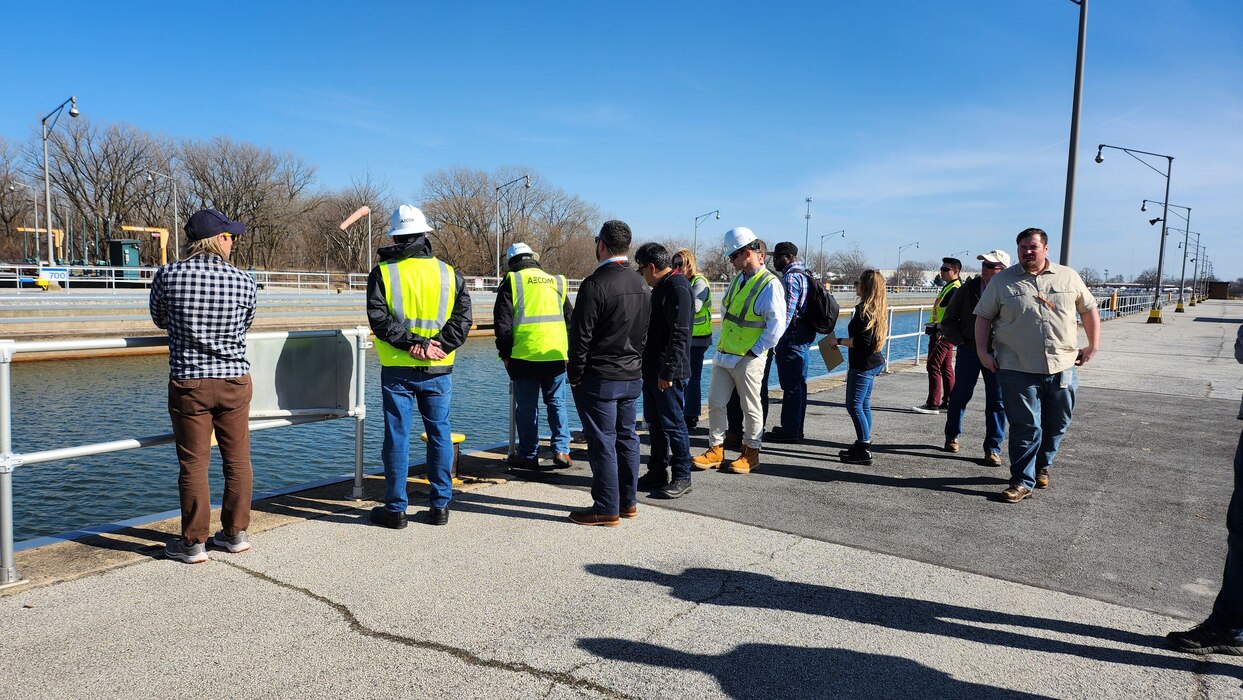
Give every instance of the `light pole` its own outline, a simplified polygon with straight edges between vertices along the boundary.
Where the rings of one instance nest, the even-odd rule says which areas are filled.
[[[898,247],[898,261],[897,268],[898,266],[900,269],[902,257],[902,252],[911,247],[919,248],[919,242],[914,242]],[[896,267],[895,269],[895,274],[898,272]]]
[[[810,213],[810,205],[812,201],[812,197],[808,197],[805,199],[807,210],[805,217],[805,241],[803,249],[805,254],[809,246],[809,230],[811,214]]]
[[[825,261],[823,253],[825,240],[830,239],[835,236],[840,234],[844,239],[845,237],[846,229],[836,231],[820,235],[820,279],[822,284],[825,279]]]
[[[29,199],[33,206],[34,210],[34,240],[36,245],[35,258],[39,259],[39,215],[37,195],[37,191],[33,186],[17,181],[13,181],[8,185],[9,192],[15,192],[15,186],[20,186],[30,190]],[[22,236],[23,246],[23,258],[28,257],[25,232],[24,231]]]
[[[1159,250],[1156,286],[1148,323],[1162,323],[1160,305],[1163,273],[1166,226],[1168,215],[1168,204],[1173,156],[1103,144],[1099,144],[1095,162],[1099,164],[1103,161],[1102,151],[1106,148],[1123,151],[1155,172],[1163,176],[1166,182],[1165,195],[1163,200],[1162,229],[1159,244]],[[1163,173],[1136,154],[1147,155],[1167,159],[1167,170]]]
[[[499,285],[501,276],[500,271],[501,243],[501,234],[499,218],[499,196],[501,191],[510,186],[520,181],[525,181],[525,188],[529,189],[531,185],[529,176],[525,174],[521,176],[494,188],[494,224],[496,231],[496,275]]]
[[[50,191],[50,182],[48,152],[48,138],[50,130],[54,127],[66,105],[70,105],[69,116],[74,119],[80,115],[76,105],[76,96],[71,96],[48,114],[41,119],[45,189],[45,211],[47,222],[49,261],[49,266],[55,266],[55,253]],[[41,255],[39,261],[39,270],[42,271],[42,264]]]
[[[1185,206],[1173,204],[1167,204],[1168,207],[1173,207],[1186,210],[1186,215],[1178,214],[1185,222],[1183,247],[1183,259],[1180,279],[1179,292],[1179,296],[1175,311],[1177,313],[1185,313],[1183,287],[1185,284],[1185,268],[1187,260],[1187,244],[1189,233],[1188,229],[1190,224],[1191,208]],[[1158,202],[1144,199],[1141,205],[1141,211],[1147,211],[1146,204],[1151,202],[1155,204]],[[1150,220],[1150,225],[1155,225],[1157,219]]]
[[[1079,123],[1084,65],[1088,0],[1070,0],[1079,6],[1079,22],[1076,67],[1070,129],[1061,247],[1059,263],[1069,267],[1071,255],[1071,240]]]
[[[179,252],[180,248],[179,239],[179,206],[176,183],[176,178],[158,171],[148,169],[147,183],[153,183],[155,175],[168,179],[172,185],[172,191],[174,211],[174,219],[171,228],[174,238],[174,253],[175,259],[179,259]]]
[[[694,227],[692,247],[691,248],[692,254],[698,258],[697,241],[697,231],[698,227],[702,221],[715,214],[717,220],[721,219],[719,209],[700,215],[695,218]]]

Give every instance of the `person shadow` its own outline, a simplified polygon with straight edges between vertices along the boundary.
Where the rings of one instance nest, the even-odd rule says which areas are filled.
[[[760,643],[744,643],[723,654],[699,654],[649,643],[610,638],[587,638],[577,642],[580,648],[601,658],[643,664],[660,668],[696,671],[714,678],[725,696],[739,700],[856,697],[914,698],[965,697],[1001,700],[1044,697],[1039,695],[959,680],[944,672],[901,657],[828,647],[805,647]]]
[[[1032,615],[1021,612],[1004,612],[810,583],[783,580],[755,572],[709,568],[691,568],[675,575],[646,568],[619,564],[589,564],[584,569],[591,574],[616,580],[642,582],[666,587],[674,598],[695,603],[784,611],[885,627],[902,632],[945,637],[1025,651],[1070,655],[1095,661],[1200,674],[1212,673],[1243,680],[1243,668],[1165,651],[1163,637],[1103,626]],[[1096,640],[1132,648],[1099,645]]]

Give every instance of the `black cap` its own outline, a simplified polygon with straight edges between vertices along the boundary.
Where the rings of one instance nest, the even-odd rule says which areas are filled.
[[[210,238],[225,232],[235,235],[243,235],[246,230],[246,225],[229,219],[215,209],[205,209],[194,213],[189,219],[184,229],[189,240],[194,241]]]
[[[786,255],[792,257],[797,257],[798,253],[798,248],[793,242],[779,242],[773,250],[773,255]]]
[[[959,259],[951,257],[945,257],[941,259],[944,264],[951,267],[957,270],[961,271],[962,267],[962,263]]]

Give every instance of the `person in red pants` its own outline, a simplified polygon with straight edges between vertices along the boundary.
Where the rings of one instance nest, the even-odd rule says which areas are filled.
[[[939,414],[947,410],[949,397],[954,381],[954,346],[941,332],[940,323],[952,297],[961,284],[959,277],[962,265],[960,260],[950,257],[944,257],[939,275],[943,283],[924,331],[929,335],[929,347],[926,366],[929,377],[929,390],[926,401],[923,405],[912,408],[916,412],[930,414]]]

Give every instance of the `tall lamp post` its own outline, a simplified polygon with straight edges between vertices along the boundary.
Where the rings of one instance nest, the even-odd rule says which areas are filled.
[[[811,214],[810,213],[810,205],[812,201],[812,197],[807,197],[805,200],[807,208],[805,219],[805,241],[803,249],[805,254],[809,246],[809,230]]]
[[[847,230],[844,229],[820,235],[820,279],[822,284],[825,279],[825,261],[823,252],[825,239],[826,240],[830,239],[840,234],[844,239]]]
[[[35,258],[39,259],[39,232],[40,224],[37,196],[36,198],[37,191],[33,186],[17,181],[13,181],[8,185],[9,192],[16,192],[15,186],[20,186],[30,190],[29,199],[33,206],[34,210],[34,240],[36,245]],[[24,231],[22,236],[23,248],[23,258],[28,257],[26,242],[26,236]]]
[[[519,177],[494,188],[494,226],[496,230],[496,264],[495,268],[496,276],[499,285],[501,276],[500,271],[501,241],[501,234],[499,216],[499,198],[501,191],[521,181],[525,181],[525,188],[528,189],[531,187],[529,175],[524,174]]]
[[[179,203],[177,193],[176,178],[171,175],[165,174],[161,172],[148,169],[147,183],[154,183],[154,176],[159,176],[167,179],[171,182],[174,210],[174,219],[171,228],[174,239],[174,259],[179,259],[179,252],[180,248],[179,237]]]
[[[1184,243],[1180,246],[1183,250],[1183,257],[1179,289],[1179,296],[1175,311],[1177,313],[1185,313],[1183,287],[1185,284],[1185,270],[1187,259],[1187,242],[1188,242],[1191,208],[1184,206],[1170,203],[1166,206],[1186,210],[1186,216],[1176,213],[1185,220],[1184,235]],[[1157,201],[1144,199],[1141,205],[1141,212],[1147,211],[1146,205],[1150,202],[1157,205]],[[1159,220],[1155,218],[1149,221],[1150,225],[1154,225]]]
[[[70,105],[69,114],[71,118],[79,117],[79,111],[76,106],[76,96],[71,96],[48,114],[41,119],[45,191],[45,211],[47,222],[49,261],[50,267],[55,265],[55,253],[52,214],[50,192],[50,182],[48,152],[48,141],[49,133],[55,126],[66,105]],[[39,270],[42,271],[42,261],[40,255]]]
[[[1168,215],[1168,204],[1173,156],[1103,144],[1099,144],[1095,162],[1099,164],[1103,162],[1103,149],[1108,148],[1122,151],[1164,177],[1166,182],[1165,191],[1165,196],[1163,200],[1162,228],[1159,246],[1157,277],[1152,305],[1147,323],[1162,323],[1161,310],[1161,290],[1162,286],[1166,230]],[[1167,159],[1167,167],[1164,173],[1139,156],[1144,155]]]
[[[1079,6],[1079,22],[1076,66],[1070,130],[1061,247],[1059,261],[1061,265],[1070,266],[1072,222],[1077,158],[1078,136],[1084,65],[1088,0],[1069,0]]]
[[[700,223],[709,217],[715,214],[716,219],[720,220],[720,210],[718,209],[695,217],[692,246],[691,248],[692,254],[698,257],[697,244],[697,230]]]
[[[898,247],[898,260],[897,267],[900,267],[902,258],[902,253],[907,249],[914,247],[917,249],[920,247],[918,241]],[[897,272],[897,268],[895,268],[895,273]]]

